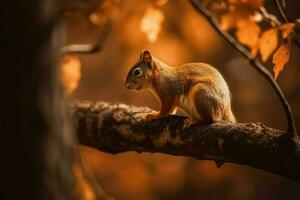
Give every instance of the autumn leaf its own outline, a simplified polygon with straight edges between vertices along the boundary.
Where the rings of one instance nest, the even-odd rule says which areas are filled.
[[[259,46],[259,52],[263,61],[265,62],[273,52],[276,48],[278,44],[277,30],[276,28],[272,28],[263,32],[259,41],[258,48]]]
[[[60,77],[64,90],[65,94],[68,95],[72,93],[78,86],[79,81],[81,77],[81,63],[78,57],[74,56],[66,55],[64,56],[63,56],[61,61],[60,64]]]
[[[256,57],[258,50],[259,50],[258,45],[256,45],[250,48],[250,53],[252,57],[252,58]]]
[[[288,63],[289,59],[289,53],[288,42],[286,41],[284,41],[281,45],[276,51],[273,56],[273,65],[274,63],[273,69],[275,77],[276,80],[279,74],[283,69],[286,64]]]
[[[228,3],[231,4],[242,6],[249,6],[255,8],[261,8],[259,7],[263,6],[264,0],[227,0]]]
[[[282,31],[282,38],[285,39],[288,37],[288,36],[293,30],[295,26],[295,24],[293,23],[287,23],[285,24],[284,24],[280,26],[280,30]]]
[[[169,0],[155,0],[153,4],[156,6],[161,6],[165,5],[168,1]]]
[[[259,41],[260,27],[253,21],[249,19],[247,20],[240,21],[237,23],[237,27],[236,36],[237,40],[242,44],[249,47],[253,53],[254,52],[257,47],[258,41]]]
[[[220,20],[220,22],[222,29],[226,31],[230,29],[236,28],[239,23],[246,20],[249,20],[252,15],[254,14],[253,10],[248,7],[243,6],[239,7],[233,6],[229,6],[229,11],[225,14],[221,15]]]
[[[146,33],[147,37],[150,42],[152,42],[156,41],[158,35],[161,29],[161,25],[164,20],[164,16],[161,10],[158,9],[151,6],[149,7],[148,7],[141,21],[140,27],[142,32]]]
[[[108,17],[106,13],[100,12],[94,12],[90,14],[89,19],[94,25],[99,25],[107,20]]]
[[[89,17],[89,20],[93,23],[91,24],[98,25],[103,24],[109,18],[114,18],[118,15],[120,11],[120,7],[119,2],[118,0],[102,0],[99,5],[97,9],[92,12]]]
[[[220,24],[223,30],[227,31],[231,29],[236,29],[235,35],[237,39],[241,44],[246,46],[250,48],[251,56],[255,57],[258,51],[258,47],[259,37],[261,30],[258,24],[256,23],[258,15],[254,8],[246,4],[251,3],[250,1],[231,0],[227,3],[231,4],[228,8],[228,12],[220,16]],[[258,0],[255,4],[259,5],[263,2]]]
[[[220,21],[221,28],[226,31],[230,30],[230,29],[235,27],[236,23],[235,17],[231,14],[224,14],[226,15],[222,15]]]

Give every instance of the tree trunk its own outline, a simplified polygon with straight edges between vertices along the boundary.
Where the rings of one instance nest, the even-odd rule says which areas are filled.
[[[18,0],[2,2],[0,15],[1,23],[1,76],[1,99],[3,100],[1,108],[1,165],[1,199],[28,199],[32,200],[53,199],[74,199],[72,167],[74,159],[74,139],[64,112],[63,100],[57,84],[56,59],[60,44],[59,38],[52,37],[61,35],[57,32],[56,25],[62,15],[61,8],[61,1],[57,0]]]

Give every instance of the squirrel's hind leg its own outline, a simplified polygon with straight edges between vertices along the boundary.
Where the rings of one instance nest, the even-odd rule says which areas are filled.
[[[201,116],[201,123],[208,124],[220,121],[222,121],[222,101],[218,95],[211,91],[211,89],[206,86],[201,86],[200,84],[194,92],[194,103],[196,112]]]

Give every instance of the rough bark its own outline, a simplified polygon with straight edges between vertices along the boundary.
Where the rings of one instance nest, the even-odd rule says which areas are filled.
[[[114,153],[112,154],[130,151],[143,152],[157,152],[180,156],[186,156],[206,160],[215,160],[245,165],[265,170],[295,180],[300,181],[300,142],[299,138],[290,139],[286,136],[286,132],[272,128],[267,127],[263,124],[259,123],[218,123],[207,125],[196,125],[186,129],[182,128],[184,117],[176,116],[170,116],[147,123],[143,122],[143,118],[146,113],[151,112],[150,108],[129,106],[122,104],[111,104],[103,102],[92,103],[90,102],[74,102],[71,106],[80,143],[93,147],[105,152]]]

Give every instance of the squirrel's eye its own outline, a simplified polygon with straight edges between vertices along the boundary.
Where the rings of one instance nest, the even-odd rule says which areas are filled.
[[[133,75],[136,76],[141,76],[142,74],[142,70],[140,68],[136,68],[133,72]]]

